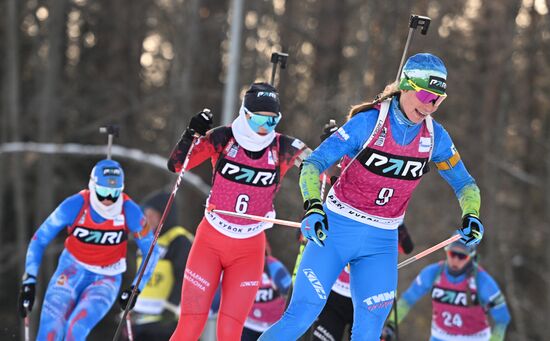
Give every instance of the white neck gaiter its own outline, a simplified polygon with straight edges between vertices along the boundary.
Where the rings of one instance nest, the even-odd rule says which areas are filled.
[[[276,135],[275,131],[272,131],[266,135],[260,135],[253,131],[249,125],[246,118],[246,114],[243,106],[241,105],[239,112],[239,116],[232,122],[231,126],[232,132],[238,144],[247,150],[255,152],[262,150],[271,144]]]
[[[122,213],[123,201],[124,201],[122,192],[115,202],[111,205],[107,206],[101,203],[97,197],[95,190],[95,186],[94,182],[90,179],[88,186],[90,193],[90,204],[95,211],[104,218],[109,220],[113,220],[114,218]]]

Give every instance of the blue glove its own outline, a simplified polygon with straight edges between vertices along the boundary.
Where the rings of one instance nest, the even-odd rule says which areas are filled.
[[[468,214],[463,217],[462,228],[457,230],[461,237],[461,241],[467,246],[478,245],[483,237],[484,229],[483,225],[480,219],[476,215]]]
[[[320,200],[316,199],[312,199],[314,200],[309,200],[304,203],[304,207],[306,212],[301,224],[301,231],[304,237],[316,243],[318,246],[323,247],[324,245],[324,241],[327,237],[328,233],[328,221],[322,205]]]

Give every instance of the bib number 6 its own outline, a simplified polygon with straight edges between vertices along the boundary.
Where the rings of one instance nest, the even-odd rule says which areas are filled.
[[[380,206],[383,206],[387,204],[394,193],[394,189],[390,188],[383,188],[379,191],[378,196],[378,197],[375,201],[376,204]]]
[[[242,194],[237,197],[235,208],[235,212],[243,214],[246,213],[248,208],[249,196],[245,194]]]

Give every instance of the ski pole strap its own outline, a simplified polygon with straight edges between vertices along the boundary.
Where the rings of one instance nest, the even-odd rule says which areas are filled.
[[[456,241],[461,238],[460,235],[457,234],[433,246],[402,262],[398,264],[397,269],[399,269],[416,261],[421,258],[434,252]]]

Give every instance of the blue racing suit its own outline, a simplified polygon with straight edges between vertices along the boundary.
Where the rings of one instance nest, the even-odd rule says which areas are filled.
[[[378,340],[386,318],[390,311],[397,285],[398,229],[384,229],[352,219],[328,209],[326,203],[324,207],[328,219],[329,233],[322,248],[314,243],[308,243],[305,250],[297,273],[294,290],[290,304],[283,317],[260,337],[262,341],[296,340],[305,332],[322,310],[332,286],[345,264],[350,263],[350,282],[352,299],[354,306],[354,322],[352,332],[352,340]],[[300,182],[304,199],[308,200],[317,196],[313,192],[318,186],[305,187],[303,182],[304,172],[310,172],[314,178],[346,155],[351,159],[360,152],[373,131],[378,117],[378,110],[372,109],[357,114],[327,139],[304,161]],[[435,162],[440,174],[454,190],[464,212],[479,215],[479,189],[461,161],[449,135],[441,125],[434,121],[434,142],[431,159]],[[399,108],[398,97],[394,97],[389,107],[388,118],[394,141],[400,145],[409,145],[421,130],[423,123],[415,124],[408,120]]]
[[[94,272],[94,268],[78,260],[66,247],[60,255],[57,268],[48,285],[45,296],[40,319],[40,323],[37,340],[84,340],[96,324],[102,319],[112,306],[120,289],[122,274],[125,270],[125,260],[116,263],[119,268],[113,270],[108,274]],[[85,204],[83,196],[79,193],[65,199],[50,215],[36,231],[28,247],[26,259],[26,273],[36,278],[45,248],[61,230],[71,227],[78,218]],[[123,211],[127,230],[133,235],[136,242],[141,251],[146,255],[153,240],[153,235],[146,223],[142,211],[136,203],[129,199],[123,203]],[[158,258],[158,249],[155,248],[143,277],[138,287],[141,291],[148,281],[152,274]],[[96,223],[101,223],[107,221],[89,205],[92,220]],[[26,280],[24,284],[35,282],[35,278]]]

